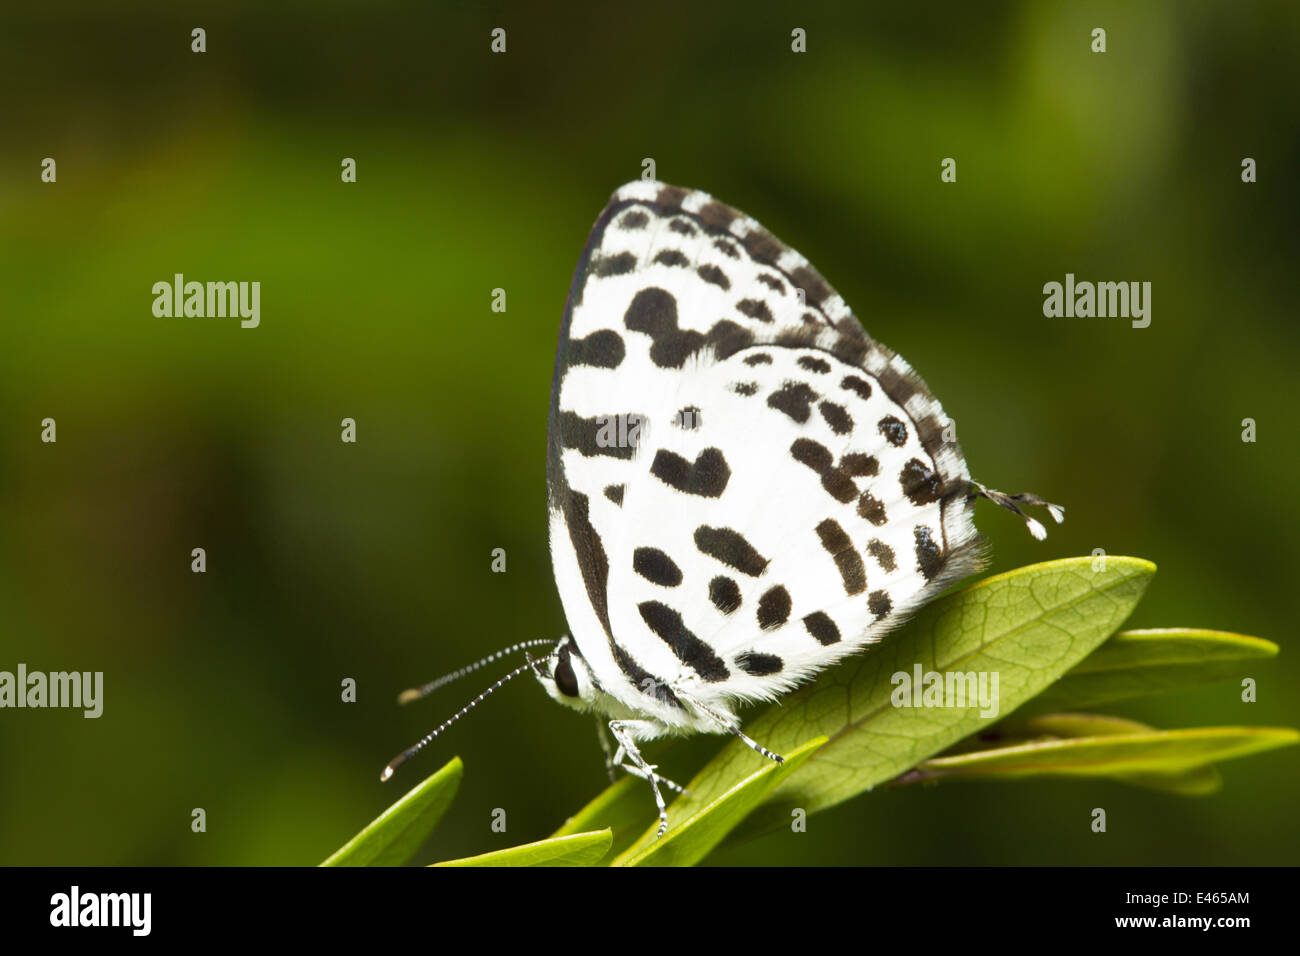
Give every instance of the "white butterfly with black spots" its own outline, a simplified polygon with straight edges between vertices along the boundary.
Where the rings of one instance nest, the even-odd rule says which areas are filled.
[[[549,411],[548,472],[549,525],[554,574],[571,632],[547,655],[527,664],[556,701],[607,720],[618,747],[607,761],[651,782],[664,833],[668,824],[660,783],[678,789],[641,756],[638,744],[669,734],[732,733],[771,760],[782,760],[741,732],[735,708],[745,701],[773,700],[839,660],[863,650],[954,581],[980,568],[983,550],[972,517],[974,498],[986,497],[1020,514],[1039,539],[1046,533],[1019,505],[1044,505],[1058,522],[1064,510],[1032,495],[1004,495],[973,482],[941,405],[903,359],[870,338],[843,301],[808,262],[752,219],[700,192],[639,180],[619,188],[593,227],[572,281],[558,345]]]

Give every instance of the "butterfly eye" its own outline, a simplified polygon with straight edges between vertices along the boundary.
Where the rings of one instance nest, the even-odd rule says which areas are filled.
[[[562,694],[574,698],[579,697],[579,689],[575,673],[572,666],[567,647],[561,653],[553,674],[553,678],[557,688]]]

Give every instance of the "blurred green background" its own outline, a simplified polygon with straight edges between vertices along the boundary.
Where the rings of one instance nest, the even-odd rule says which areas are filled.
[[[424,853],[425,862],[542,838],[606,783],[590,719],[554,706],[532,682],[516,681],[385,786],[379,768],[490,681],[475,679],[401,710],[394,694],[509,643],[566,631],[547,556],[544,497],[546,410],[555,339],[574,262],[607,195],[654,157],[660,180],[706,190],[753,215],[815,262],[875,336],[909,358],[955,417],[974,475],[997,488],[1033,490],[1069,506],[1069,521],[1039,545],[1013,517],[983,505],[977,519],[995,548],[991,572],[1097,549],[1152,558],[1161,569],[1130,625],[1222,627],[1278,641],[1282,657],[1253,667],[1260,702],[1246,706],[1233,683],[1112,709],[1163,727],[1227,724],[1300,725],[1300,655],[1293,603],[1300,568],[1297,430],[1300,9],[1295,3],[1014,3],[849,10],[806,4],[661,4],[555,9],[539,4],[316,3],[176,5],[159,1],[5,9],[0,32],[0,669],[104,670],[106,712],[0,710],[0,864],[313,864],[454,753],[467,762],[462,792]],[[1192,800],[1100,782],[964,784],[869,794],[810,820],[807,834],[779,833],[714,857],[718,863],[1045,864],[1300,863],[1298,749],[1226,763],[1221,794]],[[1044,319],[1041,287],[1071,271],[1081,279],[1152,281],[1151,328],[1112,319]],[[226,319],[155,319],[151,286],[179,271],[194,279],[261,281],[261,328]],[[709,737],[651,748],[667,774],[687,780],[723,742]],[[1095,806],[1110,814],[1104,838],[1087,827]],[[957,158],[957,183],[940,184],[940,159]],[[340,443],[341,418],[357,419],[358,444]],[[506,28],[508,53],[489,53],[489,31]],[[207,574],[190,573],[191,548],[207,548]],[[357,159],[358,183],[340,183],[341,158]],[[45,156],[57,159],[58,184],[38,181]],[[1090,30],[1105,27],[1109,51],[1090,53]],[[58,420],[58,444],[40,443],[44,417]],[[1244,156],[1257,159],[1259,183],[1240,182]],[[207,29],[207,53],[190,53],[192,27]],[[789,51],[793,27],[807,30],[807,54]],[[358,703],[339,701],[344,677],[358,681]],[[207,810],[207,833],[190,832],[192,808]],[[1244,417],[1258,420],[1258,442],[1241,442]],[[508,573],[490,573],[496,547],[507,549]],[[507,313],[489,310],[495,287],[507,289]],[[507,833],[489,829],[496,807],[508,812]]]

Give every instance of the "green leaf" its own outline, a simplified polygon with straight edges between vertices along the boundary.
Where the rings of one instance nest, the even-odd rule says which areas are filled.
[[[656,838],[657,820],[632,849],[620,855],[612,865],[621,866],[691,866],[703,858],[781,782],[789,777],[816,751],[826,743],[826,737],[818,737],[789,752],[781,765],[765,759],[764,765],[692,815],[674,824],[662,838]]]
[[[320,865],[325,866],[398,866],[407,863],[431,833],[453,800],[463,774],[463,765],[458,756],[407,793]]]
[[[534,867],[543,866],[576,867],[595,865],[608,854],[612,841],[612,831],[606,830],[557,837],[476,856],[432,864],[437,867]]]
[[[991,754],[1002,749],[1040,739],[1094,737],[1152,732],[1153,728],[1145,724],[1124,718],[1095,714],[1059,713],[1025,718],[1015,717],[998,725],[991,734],[968,738],[944,753],[943,757],[965,754]],[[1211,794],[1221,789],[1222,779],[1213,766],[1200,766],[1173,773],[1147,773],[1125,774],[1122,779],[1127,783],[1186,796]],[[934,778],[925,777],[928,761],[892,780],[889,786],[899,786],[914,783],[964,779],[960,774],[945,775]],[[996,763],[984,768],[991,774],[998,772]]]
[[[1278,645],[1262,639],[1213,630],[1182,628],[1121,631],[1111,638],[1030,703],[1024,711],[1038,713],[1083,708],[1139,696],[1176,691],[1243,675],[1248,663],[1276,656]]]
[[[1300,732],[1287,728],[1257,727],[1211,727],[1164,731],[1148,729],[1138,732],[1108,732],[1104,735],[1040,740],[927,760],[901,778],[900,782],[913,783],[959,776],[968,779],[1014,779],[1035,776],[1110,777],[1126,782],[1189,794],[1202,794],[1209,778],[1202,771],[1212,763],[1300,742]]]
[[[1018,712],[1014,717],[994,727],[994,734],[1007,741],[1024,742],[1031,739],[1050,737],[1086,737],[1119,735],[1148,732],[1154,729],[1141,722],[1116,716],[1085,713],[1056,713],[1024,718]]]
[[[640,778],[626,775],[606,789],[568,820],[553,836],[557,837],[604,828],[612,829],[613,837],[610,854],[620,853],[634,842],[645,828],[646,822],[654,812],[649,785]]]
[[[925,606],[910,623],[860,655],[826,671],[818,680],[791,694],[746,727],[746,733],[768,748],[783,754],[813,735],[826,735],[830,742],[811,758],[801,773],[778,786],[765,803],[733,832],[731,840],[755,835],[785,825],[796,807],[811,813],[834,805],[893,778],[963,738],[988,727],[994,718],[980,717],[979,708],[894,707],[892,675],[921,666],[923,671],[995,672],[999,675],[999,718],[1042,691],[1114,633],[1141,598],[1156,566],[1137,558],[1109,557],[1103,571],[1093,571],[1093,558],[1085,557],[1037,564],[989,578]],[[669,814],[690,816],[719,797],[763,760],[740,741],[731,741],[699,776],[687,796],[678,799]]]

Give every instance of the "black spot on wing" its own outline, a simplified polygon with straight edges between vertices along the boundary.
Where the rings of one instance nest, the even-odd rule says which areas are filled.
[[[863,493],[859,498],[857,509],[859,516],[867,520],[877,527],[885,525],[887,518],[883,504],[868,491]]]
[[[713,246],[724,254],[733,259],[739,259],[740,255],[738,250],[734,244],[722,238],[719,238],[714,241]]]
[[[819,374],[825,374],[831,372],[831,367],[829,363],[819,357],[807,355],[803,355],[797,360],[797,364],[806,370]]]
[[[870,398],[872,394],[872,389],[870,384],[865,380],[859,377],[850,375],[845,377],[841,383],[841,387],[857,395],[861,398],[865,400]]]
[[[644,211],[638,210],[632,210],[627,213],[620,219],[618,224],[621,229],[632,231],[645,228],[649,221],[649,217]]]
[[[591,271],[598,277],[607,277],[621,275],[629,273],[635,268],[637,260],[635,255],[629,251],[609,256],[603,256],[593,260],[591,264]]]
[[[837,468],[831,468],[821,475],[823,488],[836,500],[846,504],[854,500],[858,493],[857,485],[841,470]]]
[[[767,402],[769,406],[782,412],[799,424],[804,424],[809,420],[811,402],[816,399],[817,395],[810,386],[804,383],[787,382],[780,389],[769,396]]]
[[[868,608],[876,620],[888,614],[892,608],[892,604],[888,593],[883,590],[872,591],[868,598]]]
[[[679,187],[668,185],[662,185],[656,196],[655,202],[660,206],[675,211],[680,211],[685,198],[690,194],[688,190]]]
[[[916,428],[922,447],[932,460],[937,460],[944,448],[950,446],[955,439],[955,433],[950,441],[947,433],[952,420],[943,421],[935,414],[931,413],[916,421]]]
[[[904,407],[910,399],[921,391],[920,382],[912,375],[901,372],[890,364],[881,370],[878,377],[881,386],[895,404]]]
[[[762,364],[771,364],[773,360],[770,354],[764,353],[756,353],[746,357],[743,361],[748,366],[756,366]]]
[[[874,558],[884,571],[889,572],[895,571],[896,563],[895,553],[891,547],[878,539],[872,539],[869,543],[867,549],[869,554]]]
[[[758,281],[763,283],[776,292],[783,295],[785,294],[785,288],[784,284],[778,277],[764,273],[760,273],[757,277]]]
[[[696,215],[709,227],[725,232],[738,214],[735,210],[724,204],[716,201],[711,201],[700,208]]]
[[[569,340],[566,359],[570,365],[582,365],[610,369],[618,368],[625,356],[625,347],[621,336],[615,331],[606,329],[594,332],[584,338]]]
[[[722,660],[707,643],[701,640],[686,627],[679,613],[665,604],[655,601],[638,603],[638,610],[650,630],[666,643],[681,662],[695,670],[707,682],[719,682],[729,678],[729,671]]]
[[[789,275],[795,286],[804,289],[806,302],[816,307],[820,307],[825,300],[832,294],[831,289],[820,275],[810,267],[806,265],[792,271]]]
[[[900,485],[907,498],[915,505],[919,506],[940,500],[942,483],[939,475],[917,458],[913,458],[904,465],[899,476]]]
[[[817,525],[816,531],[825,550],[832,556],[841,575],[846,594],[855,595],[866,589],[866,577],[864,564],[860,555],[854,547],[851,540],[840,524],[829,517]]]
[[[663,265],[673,267],[685,267],[689,265],[690,261],[686,255],[679,251],[674,249],[665,249],[658,252],[654,257],[653,262]]]
[[[705,344],[705,336],[698,332],[678,329],[677,299],[663,288],[650,287],[637,292],[625,313],[624,322],[628,329],[650,335],[653,341],[650,351],[651,360],[660,368],[681,368],[687,359]]]
[[[792,606],[790,594],[785,587],[778,585],[771,588],[762,595],[758,604],[756,615],[759,626],[764,630],[771,630],[781,627],[788,621]]]
[[[633,553],[633,568],[639,575],[655,584],[666,587],[675,587],[681,584],[683,577],[681,570],[666,553],[659,549],[651,547],[637,547]]]
[[[737,303],[737,310],[749,318],[766,323],[774,322],[774,317],[766,304],[760,300],[752,299],[744,299]]]
[[[802,620],[810,635],[814,637],[820,644],[827,646],[837,643],[841,640],[840,632],[834,621],[825,612],[817,611],[805,616]]]
[[[845,471],[834,466],[832,453],[824,446],[813,440],[805,438],[799,438],[792,443],[790,451],[793,458],[816,472],[820,477],[823,488],[840,503],[848,503],[858,496],[858,490],[855,484]]]
[[[790,450],[791,454],[795,461],[805,465],[820,475],[832,467],[833,463],[833,456],[830,450],[814,440],[805,438],[798,438],[792,444]]]
[[[570,411],[561,411],[559,418],[562,447],[577,450],[585,457],[603,456],[621,459],[630,459],[635,451],[639,429],[634,431],[630,423],[635,416],[605,416],[584,418]],[[620,429],[629,440],[622,442],[617,440]],[[623,418],[630,424],[624,426]],[[607,439],[613,437],[613,442]]]
[[[721,319],[713,324],[706,336],[706,341],[713,346],[715,354],[720,360],[724,360],[739,351],[752,345],[755,335],[748,329],[727,319]]]
[[[878,462],[873,456],[861,453],[848,453],[841,459],[840,466],[847,474],[854,476],[875,476],[878,472]]]
[[[697,229],[687,221],[683,219],[677,218],[669,222],[669,229],[679,234],[691,237],[697,235]]]
[[[757,577],[761,575],[769,562],[739,533],[732,529],[702,525],[695,530],[694,537],[697,548],[703,553],[751,577]]]
[[[708,283],[716,285],[724,290],[729,290],[730,286],[730,281],[725,273],[718,266],[710,264],[700,266],[697,270],[697,273],[701,279]]]
[[[782,242],[764,229],[751,229],[744,239],[744,243],[752,257],[768,265],[775,265],[787,248]]]
[[[702,450],[693,463],[672,451],[661,449],[657,452],[650,470],[652,474],[671,487],[683,493],[711,498],[720,497],[728,484],[731,471],[720,449],[711,447]]]
[[[823,418],[836,435],[848,435],[853,429],[853,420],[844,407],[829,401],[822,401],[818,406]]]
[[[897,418],[893,416],[888,416],[881,419],[878,423],[878,429],[888,442],[896,447],[901,447],[907,441],[907,433],[906,426]]]
[[[747,397],[753,396],[759,389],[758,383],[754,382],[737,382],[730,385],[730,389],[737,394]]]
[[[571,491],[561,497],[563,517],[588,596],[588,600],[607,635],[611,635],[606,592],[608,577],[608,561],[601,538],[589,520],[589,500],[586,495]]]
[[[614,484],[604,487],[603,492],[606,498],[617,505],[621,506],[623,502],[625,487],[623,484]]]
[[[784,668],[784,662],[780,657],[772,654],[753,652],[743,652],[735,657],[735,664],[751,676],[767,676],[778,673]]]
[[[738,584],[733,580],[724,576],[716,576],[709,583],[709,597],[712,604],[720,611],[725,614],[729,614],[741,607],[742,597]]]
[[[914,531],[917,566],[920,571],[927,580],[931,580],[941,569],[944,563],[941,551],[934,539],[933,532],[929,527],[923,525],[916,527]]]
[[[851,336],[840,335],[831,346],[831,352],[838,359],[847,365],[862,366],[871,347],[866,341],[855,334]]]

